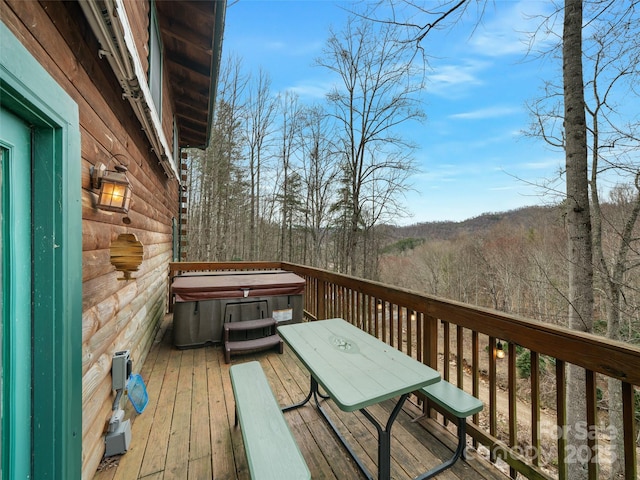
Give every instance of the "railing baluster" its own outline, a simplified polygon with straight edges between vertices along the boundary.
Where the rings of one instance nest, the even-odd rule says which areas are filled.
[[[376,338],[380,338],[380,326],[382,310],[383,306],[382,304],[382,300],[376,298],[375,326],[375,336]]]
[[[358,303],[357,301],[358,314],[360,321],[361,329],[366,332],[367,328],[365,317],[365,294],[359,291],[357,293]]]
[[[359,309],[359,292],[350,288],[350,314],[355,320],[355,324],[358,328],[362,329],[362,324]]]
[[[517,436],[517,376],[516,361],[517,357],[515,344],[509,344],[507,353],[508,357],[508,409],[509,413],[508,417],[509,441],[509,446],[513,447],[518,445]],[[510,466],[510,478],[517,478],[517,473],[513,466]]]
[[[332,296],[333,294],[332,301],[332,308],[331,317],[338,317],[339,315],[338,308],[342,289],[343,288],[338,285],[334,285],[333,287]]]
[[[425,314],[424,317],[425,321],[424,336],[424,360],[427,365],[435,369],[438,369],[437,355],[438,343],[438,331],[437,326],[439,320],[432,316]]]
[[[316,295],[315,302],[310,302],[315,305],[315,319],[324,319],[326,314],[325,303],[326,300],[325,283],[321,281],[315,281],[314,284]],[[306,291],[310,291],[312,289],[306,289]]]
[[[443,374],[442,376],[444,380],[449,381],[450,377],[450,361],[449,363],[450,355],[450,335],[449,322],[441,321],[443,328],[443,370]]]
[[[362,311],[364,316],[363,320],[364,322],[364,331],[370,334],[371,332],[371,295],[364,295],[362,298]]]
[[[411,310],[407,309],[407,355],[414,357],[413,353],[414,333],[413,335],[414,330],[413,326],[415,322],[416,314],[415,310]]]
[[[416,312],[416,357],[420,362],[424,362],[423,336],[424,314],[421,312]]]
[[[586,386],[585,390],[586,400],[586,415],[588,432],[587,439],[587,443],[590,454],[588,458],[588,474],[589,480],[598,480],[598,463],[590,460],[596,457],[598,448],[596,431],[597,421],[597,392],[595,374],[592,370],[586,370]]]
[[[388,302],[384,302],[383,306],[388,308],[383,308],[383,341],[392,345],[393,341],[393,322],[389,320],[392,316],[392,305]]]
[[[457,382],[458,388],[463,389],[464,385],[464,340],[463,329],[460,325],[456,325],[456,346],[457,352],[456,354],[457,358],[456,362],[457,370]]]
[[[566,436],[564,432],[564,427],[566,423],[567,412],[566,403],[566,375],[565,362],[556,359],[556,413],[558,460],[558,476],[559,480],[567,480],[567,466],[565,461],[566,457]]]
[[[474,396],[479,397],[479,385],[480,387],[479,376],[480,371],[479,364],[479,333],[473,329],[472,334],[472,357],[471,361],[472,377],[472,391]],[[473,418],[476,425],[479,424],[479,414],[475,414]],[[474,448],[478,448],[478,442],[474,437]]]
[[[397,327],[397,348],[401,351],[405,352],[404,344],[404,325],[405,315],[406,309],[398,305],[396,306],[398,326]]]
[[[623,420],[624,430],[623,435],[624,449],[625,479],[636,479],[638,474],[637,469],[636,438],[635,423],[636,425],[635,414],[635,394],[633,385],[626,382],[622,382]],[[618,436],[620,432],[612,432]]]
[[[497,393],[496,370],[496,338],[490,335],[488,342],[488,349],[489,367],[488,371],[489,379],[489,433],[494,437],[497,435]],[[495,451],[491,451],[490,459],[493,463],[496,461]]]
[[[530,359],[531,361],[531,442],[532,450],[536,453],[532,461],[537,467],[539,464],[539,459],[540,455],[536,454],[540,451],[540,411],[539,370],[540,360],[537,352],[531,351]]]

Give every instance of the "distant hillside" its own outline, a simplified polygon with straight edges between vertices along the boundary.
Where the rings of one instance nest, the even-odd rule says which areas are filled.
[[[533,206],[504,212],[488,213],[459,222],[448,221],[419,223],[407,226],[397,227],[389,227],[388,232],[390,243],[395,243],[407,239],[414,239],[410,244],[417,243],[421,240],[448,240],[464,234],[470,234],[487,232],[499,223],[504,223],[521,226],[525,228],[532,228],[543,222],[557,222],[560,214],[557,207]]]

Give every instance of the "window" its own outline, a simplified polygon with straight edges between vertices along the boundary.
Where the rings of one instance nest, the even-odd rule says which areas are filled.
[[[163,57],[162,46],[155,3],[152,2],[150,12],[149,44],[149,55],[148,59],[149,63],[148,80],[152,98],[159,117],[161,118],[162,112],[162,83]]]

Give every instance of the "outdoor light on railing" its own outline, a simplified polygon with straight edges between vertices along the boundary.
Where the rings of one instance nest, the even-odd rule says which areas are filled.
[[[377,305],[377,309],[379,312],[382,311],[383,307],[382,300],[378,300]]]
[[[104,210],[123,213],[127,213],[129,209],[132,193],[132,186],[126,175],[127,168],[121,165],[115,166],[115,171],[108,170],[104,164],[98,162],[91,170],[91,178],[92,188],[100,190],[96,206],[98,208]]]
[[[498,342],[496,346],[496,358],[501,359],[505,358],[505,351],[502,343],[499,339]]]

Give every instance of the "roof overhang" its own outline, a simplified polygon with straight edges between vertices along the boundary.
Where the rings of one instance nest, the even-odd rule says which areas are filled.
[[[164,51],[164,60],[168,71],[174,104],[180,147],[204,148],[208,145],[214,109],[222,46],[226,5],[226,0],[194,1],[155,1]]]
[[[163,0],[154,2],[157,10],[165,62],[169,78],[163,82],[171,92],[178,134],[178,147],[205,148],[208,144],[213,117],[222,44],[226,6],[226,0],[203,0],[183,1]],[[80,4],[101,46],[100,56],[106,56],[123,90],[123,97],[127,98],[140,122],[161,165],[168,176],[179,178],[178,170],[162,125],[162,119],[156,109],[147,81],[147,77],[127,14],[125,0],[80,0]]]

